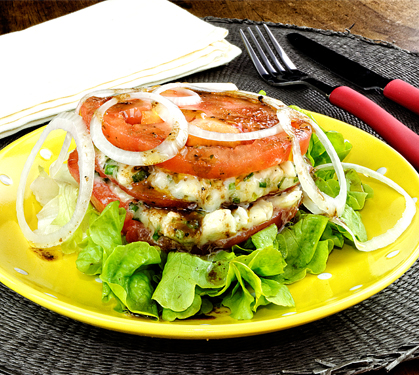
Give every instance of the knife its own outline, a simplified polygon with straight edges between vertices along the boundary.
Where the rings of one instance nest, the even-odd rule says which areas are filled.
[[[404,81],[387,79],[316,42],[297,33],[291,33],[286,35],[291,44],[330,70],[344,78],[349,79],[366,90],[384,87],[384,94],[389,98],[400,103],[407,108],[413,109],[419,114],[419,90]],[[338,86],[328,96],[329,102],[351,113],[366,123],[380,135],[388,143],[405,157],[415,168],[419,170],[419,135],[407,127],[378,105],[361,94],[346,86]]]
[[[296,48],[304,53],[309,57],[322,65],[331,71],[359,87],[365,90],[379,90],[389,99],[396,102],[414,112],[419,114],[419,89],[400,79],[388,79],[361,65],[317,42],[297,33],[291,33],[286,35],[291,44]]]

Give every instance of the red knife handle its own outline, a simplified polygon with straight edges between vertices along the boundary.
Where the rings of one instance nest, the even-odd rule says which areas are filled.
[[[395,102],[416,113],[419,114],[419,89],[413,86],[406,82],[399,79],[395,79],[386,85],[383,91],[384,96]]]
[[[333,90],[329,97],[330,102],[354,115],[363,121],[379,134],[394,148],[404,156],[415,168],[419,169],[419,135],[411,130],[399,121],[378,105],[367,98],[358,92],[346,86],[340,86]]]

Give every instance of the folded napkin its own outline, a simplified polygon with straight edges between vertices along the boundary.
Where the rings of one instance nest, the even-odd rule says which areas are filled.
[[[0,138],[46,121],[58,113],[74,109],[79,99],[91,91],[109,88],[125,88],[156,84],[178,79],[187,75],[227,63],[241,53],[240,49],[225,40],[228,31],[205,22],[166,0],[108,0],[76,12],[29,28],[25,30],[0,36],[1,65],[0,74]]]

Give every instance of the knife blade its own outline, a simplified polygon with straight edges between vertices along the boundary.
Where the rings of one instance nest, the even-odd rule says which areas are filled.
[[[400,79],[390,79],[383,77],[375,72],[313,40],[306,37],[298,33],[288,33],[287,38],[294,47],[302,52],[315,61],[319,63],[329,70],[364,90],[379,90],[384,96],[393,101],[418,114],[419,114],[419,89]]]

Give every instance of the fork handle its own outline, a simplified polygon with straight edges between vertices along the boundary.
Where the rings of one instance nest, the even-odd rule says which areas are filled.
[[[391,100],[394,101],[419,115],[419,89],[413,86],[406,82],[399,79],[396,79],[389,82],[385,87],[383,91],[384,96],[385,96]]]
[[[378,105],[358,92],[346,86],[341,86],[334,89],[329,96],[330,102],[354,115],[363,121],[379,134],[386,141],[408,160],[415,168],[419,169],[419,135],[414,132],[395,118],[390,114]]]

